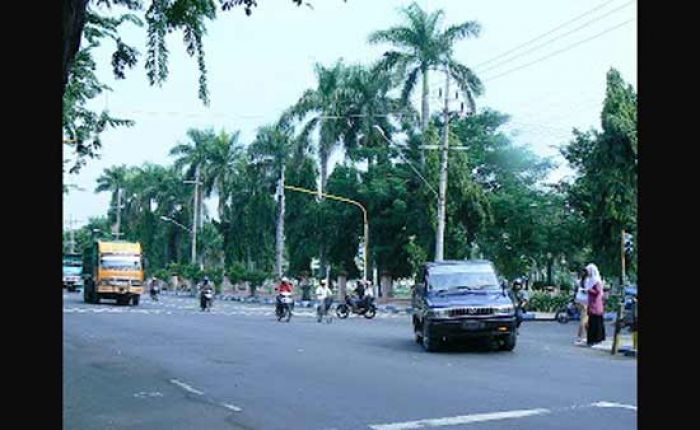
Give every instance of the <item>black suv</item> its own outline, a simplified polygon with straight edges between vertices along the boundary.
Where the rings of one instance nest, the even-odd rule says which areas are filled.
[[[412,304],[415,311],[412,319],[416,341],[428,351],[435,351],[442,342],[452,339],[461,339],[479,337],[486,337],[497,340],[500,349],[509,351],[515,348],[517,335],[515,306],[510,294],[499,284],[496,272],[492,263],[486,260],[461,260],[425,263],[422,268],[412,296]]]

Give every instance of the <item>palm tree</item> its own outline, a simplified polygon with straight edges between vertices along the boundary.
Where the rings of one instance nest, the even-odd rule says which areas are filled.
[[[409,123],[418,116],[415,110],[402,100],[390,97],[389,93],[392,88],[392,80],[390,74],[381,68],[377,67],[354,66],[349,69],[344,84],[344,101],[347,105],[347,129],[344,133],[344,144],[350,158],[366,158],[369,162],[376,161],[377,155],[387,151],[377,151],[376,148],[387,146],[387,141],[376,128],[379,127],[390,136],[394,128],[391,121],[392,117],[405,123]]]
[[[95,193],[110,191],[112,194],[112,200],[116,201],[117,193],[119,189],[123,189],[126,183],[126,180],[128,169],[126,165],[122,165],[120,166],[115,166],[104,169],[103,173],[97,178],[97,186],[95,189]]]
[[[475,21],[467,21],[441,31],[441,22],[444,15],[443,9],[428,14],[415,2],[401,10],[406,24],[371,33],[368,41],[373,44],[388,43],[400,49],[385,52],[384,57],[380,62],[380,67],[393,71],[403,80],[402,99],[407,100],[414,91],[419,74],[422,80],[421,115],[421,130],[426,131],[429,120],[429,70],[446,69],[466,97],[468,105],[472,112],[475,110],[474,96],[482,95],[483,85],[471,69],[457,62],[453,57],[453,46],[456,41],[471,36],[478,36],[481,26]]]
[[[296,104],[283,114],[280,123],[287,123],[293,119],[302,119],[312,112],[316,114],[304,126],[300,132],[300,136],[308,136],[314,129],[319,128],[319,137],[318,152],[320,165],[321,185],[321,192],[325,190],[328,172],[328,160],[343,134],[345,123],[337,118],[343,116],[345,105],[343,101],[343,80],[348,71],[340,59],[332,67],[328,68],[316,64],[315,68],[318,84],[316,89],[305,91]]]
[[[97,186],[94,193],[98,193],[107,191],[111,192],[110,208],[108,209],[109,219],[117,218],[116,212],[119,201],[119,194],[124,192],[128,185],[129,180],[134,171],[134,167],[127,167],[125,164],[120,166],[115,166],[105,169],[102,174],[97,180]],[[119,216],[122,214],[119,211]]]
[[[250,149],[254,161],[268,166],[272,174],[279,178],[277,187],[278,209],[275,240],[276,244],[276,275],[281,278],[283,274],[282,264],[284,249],[285,193],[284,191],[286,166],[292,156],[296,153],[303,151],[302,145],[307,142],[305,138],[294,139],[292,135],[292,128],[283,120],[274,125],[261,127],[258,132],[255,140]]]
[[[164,172],[157,186],[155,197],[157,204],[156,212],[158,216],[165,216],[172,219],[181,224],[186,225],[190,222],[192,210],[193,210],[191,192],[187,187],[183,187],[183,182],[184,178],[180,170],[173,167],[169,167]],[[166,263],[172,260],[180,262],[182,253],[189,241],[186,231],[174,224],[168,223],[163,235],[166,242],[164,245]],[[185,234],[184,240],[180,239]]]
[[[237,159],[243,155],[243,147],[239,142],[240,132],[236,131],[232,134],[221,131],[210,143],[211,147],[207,152],[210,157],[206,165],[205,177],[210,179],[212,189],[219,197],[218,208],[219,221],[223,219],[225,208],[228,198],[230,189],[229,184],[229,178],[233,173],[233,167]]]
[[[207,175],[210,162],[212,158],[213,147],[212,142],[216,140],[216,135],[212,129],[205,130],[189,129],[187,135],[191,141],[190,143],[180,143],[170,150],[170,155],[178,157],[175,161],[174,165],[176,169],[184,170],[186,177],[196,180],[198,176],[201,186],[197,201],[197,205],[198,211],[197,216],[198,222],[196,228],[201,229],[203,222],[202,212],[206,210],[203,206],[202,202],[204,198],[209,196],[213,190],[214,180],[211,175]]]

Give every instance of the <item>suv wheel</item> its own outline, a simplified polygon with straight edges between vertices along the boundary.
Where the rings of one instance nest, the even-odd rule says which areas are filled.
[[[515,348],[517,340],[517,338],[516,333],[511,333],[503,338],[503,343],[501,347],[501,350],[507,351],[511,351]]]
[[[416,320],[414,316],[413,321],[414,339],[417,344],[422,344],[422,335],[419,329],[418,330],[418,325]]]
[[[438,350],[439,344],[439,340],[433,337],[431,337],[428,329],[428,325],[424,323],[422,331],[422,345],[424,349],[428,352],[434,352]]]

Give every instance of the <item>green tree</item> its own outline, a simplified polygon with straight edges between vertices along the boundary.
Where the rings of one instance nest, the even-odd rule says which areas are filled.
[[[481,27],[476,21],[467,21],[441,30],[444,13],[442,9],[428,14],[415,2],[401,10],[404,20],[403,25],[395,26],[385,30],[376,31],[368,37],[371,44],[388,43],[399,49],[385,52],[384,57],[380,63],[380,67],[395,71],[397,75],[403,78],[402,99],[406,101],[415,89],[419,76],[422,80],[421,109],[421,129],[425,132],[429,123],[429,74],[431,70],[447,70],[465,96],[471,111],[475,111],[474,97],[482,94],[483,88],[481,81],[471,69],[456,61],[453,56],[453,46],[456,41],[471,36],[478,36]]]
[[[593,130],[586,132],[574,131],[574,139],[561,152],[578,175],[572,184],[563,184],[563,189],[567,192],[570,205],[586,219],[592,248],[592,257],[600,267],[603,274],[620,274],[621,269],[620,256],[621,231],[624,230],[636,236],[637,224],[637,95],[633,88],[624,82],[618,71],[611,69],[607,74],[606,96],[601,116],[601,132]],[[633,272],[637,264],[634,258],[630,265]]]

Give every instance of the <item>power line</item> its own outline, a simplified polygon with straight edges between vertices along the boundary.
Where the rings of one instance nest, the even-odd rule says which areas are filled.
[[[609,28],[588,38],[582,40],[567,46],[563,48],[529,63],[520,66],[506,71],[500,74],[490,77],[485,78],[482,82],[486,82],[491,81],[500,77],[505,76],[513,72],[529,66],[540,62],[553,56],[557,55],[573,48],[574,47],[586,42],[594,39],[634,21],[634,18],[633,18],[619,24]]]
[[[495,64],[479,71],[481,73],[489,71],[511,62],[514,60],[548,45],[555,41],[560,39],[570,34],[577,32],[586,27],[594,23],[599,21],[603,18],[612,14],[630,5],[635,2],[631,1],[589,21],[573,29],[568,31],[532,48]]]
[[[527,41],[522,44],[515,47],[499,55],[481,63],[478,64],[474,67],[479,67],[489,63],[521,48],[528,45],[533,42],[538,40],[575,21],[615,1],[616,0],[608,0],[572,19],[563,23],[556,27],[534,38]]]

